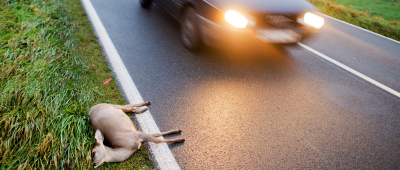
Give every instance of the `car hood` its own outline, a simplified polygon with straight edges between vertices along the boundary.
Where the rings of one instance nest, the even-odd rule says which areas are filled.
[[[230,10],[230,9],[249,12],[250,13],[258,13],[279,14],[294,14],[303,13],[309,11],[318,11],[318,9],[314,6],[308,2],[304,0],[203,0],[205,1],[221,10]]]

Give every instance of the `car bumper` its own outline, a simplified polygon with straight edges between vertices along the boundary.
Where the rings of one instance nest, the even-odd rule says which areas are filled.
[[[289,29],[263,28],[254,28],[248,27],[240,29],[235,28],[229,25],[224,25],[218,24],[198,14],[200,33],[202,40],[207,44],[213,46],[217,46],[229,44],[242,44],[257,43],[280,44],[293,44],[303,39],[310,37],[314,33],[318,30],[304,26],[305,27],[297,27]],[[279,39],[284,39],[281,41],[269,41],[271,37]],[[285,36],[279,36],[277,33],[281,34],[285,32],[289,34]],[[294,37],[290,37],[291,34]]]

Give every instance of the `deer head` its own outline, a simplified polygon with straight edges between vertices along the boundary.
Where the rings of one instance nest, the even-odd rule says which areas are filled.
[[[107,161],[108,157],[108,154],[106,146],[103,144],[104,138],[100,130],[96,130],[95,135],[95,145],[93,149],[91,154],[93,163],[94,164],[94,168],[96,168],[103,164],[103,163]]]

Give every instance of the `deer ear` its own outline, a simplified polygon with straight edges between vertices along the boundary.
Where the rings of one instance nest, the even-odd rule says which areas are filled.
[[[99,144],[103,143],[104,138],[103,135],[99,129],[97,129],[95,133],[95,142]]]

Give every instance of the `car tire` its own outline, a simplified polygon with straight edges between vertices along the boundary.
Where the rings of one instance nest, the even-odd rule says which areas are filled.
[[[140,0],[140,4],[142,7],[143,8],[147,9],[151,7],[152,3],[152,0]]]
[[[181,38],[184,45],[188,50],[194,52],[198,50],[199,50],[202,45],[201,39],[200,38],[200,34],[198,25],[196,13],[195,9],[191,7],[187,7],[184,12],[182,16],[181,31]]]

